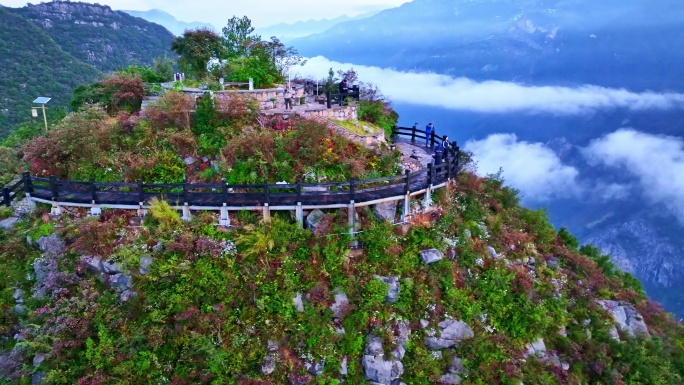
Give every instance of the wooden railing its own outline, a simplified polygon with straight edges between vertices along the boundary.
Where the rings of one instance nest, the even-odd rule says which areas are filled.
[[[9,206],[13,200],[25,193],[29,194],[34,201],[57,202],[64,204],[116,206],[140,206],[154,197],[163,199],[176,206],[215,207],[227,207],[231,208],[269,206],[273,208],[294,206],[323,207],[343,206],[353,202],[357,203],[376,202],[387,198],[403,196],[440,185],[454,178],[459,171],[458,148],[453,146],[446,150],[442,162],[433,161],[426,167],[414,172],[407,171],[401,175],[364,180],[351,179],[347,182],[335,183],[316,183],[270,184],[265,181],[261,184],[238,185],[219,183],[146,184],[139,180],[135,183],[108,183],[91,181],[83,182],[60,180],[55,177],[45,178],[23,174],[21,180],[3,189],[1,204]],[[393,136],[404,136],[414,141],[426,137],[416,128],[394,127]]]
[[[346,98],[351,98],[349,99],[358,101],[360,98],[360,92],[358,86],[354,86],[346,93],[336,93],[326,92],[326,101],[328,109],[332,108],[332,105],[335,104],[342,106]]]
[[[21,179],[2,188],[2,196],[0,196],[0,206],[4,205],[9,207],[13,201],[23,196],[25,189],[25,177],[22,177]]]

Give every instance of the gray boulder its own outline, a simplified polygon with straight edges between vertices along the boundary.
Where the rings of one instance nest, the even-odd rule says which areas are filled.
[[[373,212],[376,217],[380,220],[385,220],[394,223],[397,207],[397,201],[391,201],[393,202],[378,203],[373,206]]]
[[[328,216],[319,209],[314,209],[306,218],[306,224],[308,229],[315,233],[319,231],[321,225]]]
[[[322,360],[318,362],[305,362],[304,365],[307,371],[313,375],[318,376],[322,374],[323,372],[325,362],[326,361]]]
[[[105,271],[104,270],[102,264],[102,260],[98,257],[92,256],[81,256],[81,262],[85,269],[90,272],[95,274],[99,274]]]
[[[547,266],[551,269],[554,270],[558,270],[558,269],[560,266],[558,259],[559,258],[554,257],[550,257],[546,262]]]
[[[460,376],[453,374],[449,373],[441,376],[441,384],[444,385],[457,385],[461,384],[462,380]]]
[[[340,366],[340,368],[339,372],[341,376],[347,376],[348,372],[348,360],[346,356],[342,359]]]
[[[298,293],[293,299],[293,304],[298,312],[303,312],[304,310],[303,297],[302,293]]]
[[[46,373],[42,371],[38,371],[40,372],[33,373],[31,376],[31,385],[40,385],[44,383],[44,379],[46,375]]]
[[[488,252],[490,257],[494,259],[499,259],[500,257],[499,253],[497,253],[495,249],[491,246],[488,246]]]
[[[452,347],[458,345],[461,341],[469,339],[474,337],[474,334],[472,330],[465,322],[458,320],[453,320],[449,319],[441,322],[438,325],[440,329],[439,337],[435,336],[436,335],[425,337],[425,343],[428,348],[437,350],[438,349],[443,349]]]
[[[33,366],[36,367],[40,365],[45,359],[46,358],[44,354],[36,354],[33,359]]]
[[[50,266],[50,262],[46,257],[41,257],[36,259],[33,263],[33,267],[35,278],[38,283],[42,283],[45,279],[49,273]]]
[[[619,328],[633,337],[640,334],[650,336],[650,334],[641,314],[629,303],[620,301],[604,300],[597,300],[598,304],[611,315]]]
[[[404,372],[404,365],[398,359],[385,359],[380,337],[370,335],[366,344],[366,350],[361,362],[366,376],[366,380],[379,384],[387,385],[392,384],[399,379]]]
[[[377,279],[379,279],[388,285],[388,292],[384,300],[389,303],[394,303],[398,300],[400,292],[400,284],[399,277],[395,276],[386,277],[377,275],[373,276]]]
[[[0,229],[9,230],[10,230],[14,227],[16,223],[20,221],[20,218],[14,217],[10,217],[0,221]]]
[[[53,234],[49,236],[44,236],[40,238],[37,242],[39,248],[42,252],[50,254],[55,255],[61,254],[65,249],[65,245],[64,241],[59,238],[57,234]]]
[[[535,341],[526,345],[526,350],[524,356],[527,357],[532,356],[536,356],[542,359],[547,358],[547,349],[544,342],[543,338],[540,338]]]
[[[187,157],[184,159],[184,163],[189,166],[190,165],[194,164],[197,160],[193,157]]]
[[[116,277],[116,279],[112,281],[112,287],[118,291],[122,293],[132,288],[132,278],[130,275],[122,274],[117,274],[110,277]]]
[[[334,317],[338,318],[342,316],[346,311],[348,307],[349,303],[348,298],[346,294],[338,290],[336,290],[334,297],[335,301],[330,307],[333,313]]]
[[[151,256],[147,254],[142,256],[141,257],[139,263],[139,272],[141,275],[145,275],[149,273],[149,269],[153,262],[153,260]]]
[[[122,272],[122,268],[120,264],[106,261],[102,261],[102,268],[103,272],[110,275],[114,275],[119,274]]]
[[[269,375],[273,373],[275,371],[276,367],[276,358],[274,354],[268,354],[264,360],[261,367],[261,370],[264,375]]]
[[[427,249],[422,251],[421,250],[420,257],[421,259],[424,264],[431,264],[440,260],[444,258],[444,256],[442,252],[436,249]]]

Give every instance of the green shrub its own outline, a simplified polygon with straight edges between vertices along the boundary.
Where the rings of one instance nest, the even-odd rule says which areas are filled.
[[[384,298],[386,297],[388,290],[389,286],[379,279],[371,279],[364,287],[362,290],[361,304],[366,308],[372,308],[384,302]]]
[[[172,231],[182,224],[181,218],[178,212],[170,206],[168,202],[160,200],[155,197],[149,201],[150,208],[149,209],[149,213],[159,225],[160,229],[163,231]]]

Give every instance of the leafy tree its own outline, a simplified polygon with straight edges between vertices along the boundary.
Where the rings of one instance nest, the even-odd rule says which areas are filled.
[[[336,83],[337,83],[339,79],[335,77],[335,73],[331,67],[328,72],[328,77],[321,82],[322,83],[324,84],[324,88],[325,92],[336,93],[338,90]]]
[[[355,83],[358,79],[358,73],[352,68],[350,68],[350,69],[346,71],[339,70],[338,69],[337,74],[340,78],[345,79],[351,84]]]
[[[141,103],[145,93],[141,77],[122,73],[110,77],[100,82],[105,88],[105,93],[111,93],[112,97],[110,104],[106,106],[109,112],[122,110],[130,112],[140,110]]]
[[[122,69],[118,71],[119,73],[137,76],[141,78],[143,82],[148,83],[158,83],[164,81],[165,79],[160,77],[154,70],[153,68],[135,65],[131,65]]]
[[[12,180],[19,172],[20,166],[21,164],[17,152],[13,149],[5,147],[0,147],[0,164],[4,165],[0,170],[0,187],[12,181]]]
[[[565,243],[570,249],[575,250],[579,247],[579,243],[578,239],[571,234],[568,230],[567,228],[563,227],[562,226],[558,232],[558,236],[562,239],[563,239]]]
[[[160,82],[163,82],[172,80],[174,71],[173,72],[173,67],[174,63],[172,59],[165,55],[164,56],[160,56],[154,59],[152,66],[152,70],[156,73]]]
[[[275,66],[284,78],[288,76],[290,67],[305,65],[306,60],[298,54],[298,51],[293,47],[286,47],[277,37],[272,36],[270,41],[266,41],[262,42],[263,49],[270,53],[271,59]]]
[[[203,77],[207,72],[207,66],[211,59],[223,57],[225,53],[222,38],[211,30],[207,28],[201,28],[193,30],[186,30],[183,36],[174,39],[172,43],[172,49],[180,56],[179,65],[183,71],[193,74],[199,78]]]
[[[246,15],[241,18],[234,16],[227,21],[227,25],[222,30],[224,41],[226,59],[232,59],[248,55],[250,47],[255,43],[260,41],[260,35],[252,35],[254,29],[251,24],[251,21]]]
[[[237,82],[246,82],[251,77],[254,82],[254,86],[258,88],[270,86],[277,81],[282,79],[274,64],[265,52],[260,50],[254,50],[251,55],[234,59],[229,63],[229,80]]]
[[[112,95],[106,92],[104,85],[98,82],[92,84],[79,86],[74,89],[73,96],[69,104],[72,111],[78,111],[86,105],[99,104],[105,106],[110,104],[112,100]]]
[[[86,105],[100,104],[110,113],[123,110],[128,112],[139,111],[145,93],[142,80],[139,73],[142,67],[131,66],[125,70],[115,74],[97,83],[86,85],[78,86],[74,91],[70,106],[73,111],[79,111]],[[142,69],[145,72],[150,76],[157,76],[147,69]]]

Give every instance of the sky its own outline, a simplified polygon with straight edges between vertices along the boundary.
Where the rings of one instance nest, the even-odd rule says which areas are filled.
[[[172,15],[180,21],[189,22],[196,21],[210,23],[219,28],[225,26],[228,19],[235,15],[240,17],[246,15],[252,20],[252,25],[258,28],[269,26],[283,22],[288,24],[303,20],[316,19],[328,19],[344,15],[353,16],[372,11],[396,7],[409,0],[346,0],[342,1],[298,0],[289,1],[275,0],[203,0],[199,1],[171,0],[98,0],[97,3],[109,6],[116,10],[131,10],[146,11],[152,9],[159,9]],[[20,0],[0,0],[0,4],[10,7],[23,7],[28,2]],[[45,1],[32,1],[34,5]]]

